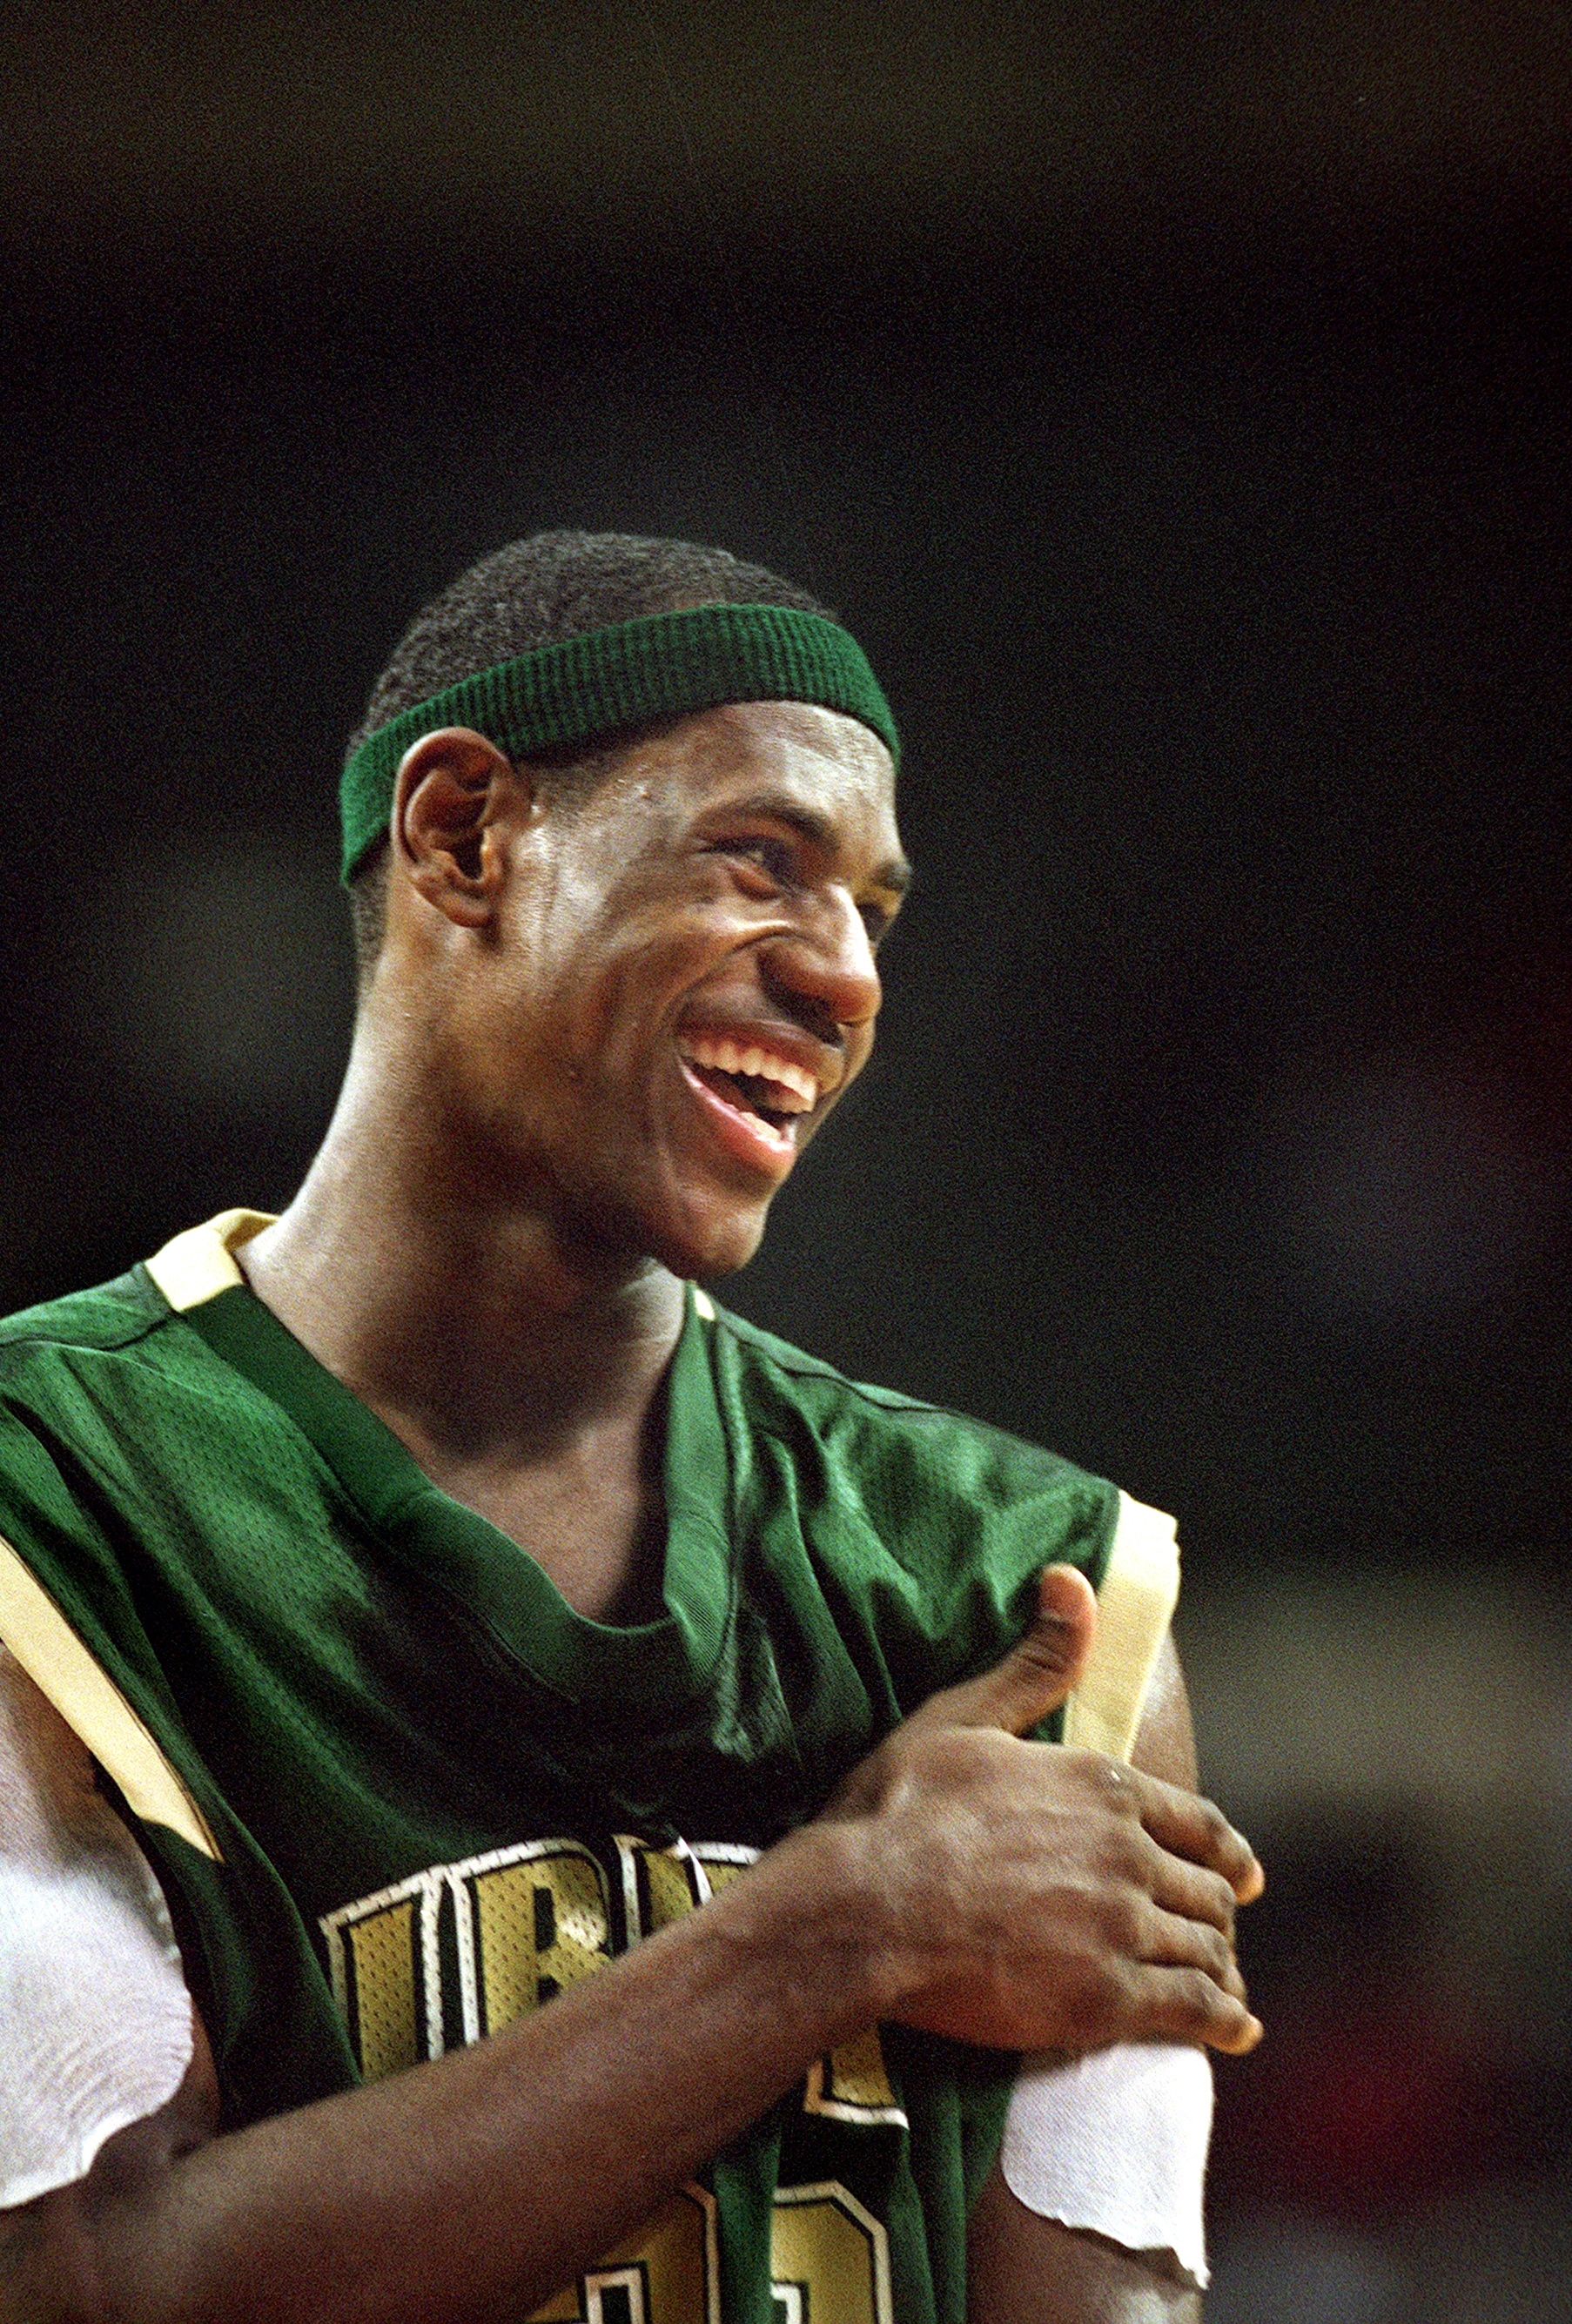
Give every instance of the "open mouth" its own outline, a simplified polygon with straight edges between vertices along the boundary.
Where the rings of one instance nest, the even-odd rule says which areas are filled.
[[[771,1133],[772,1140],[783,1148],[794,1146],[798,1120],[811,1111],[818,1098],[818,1080],[802,1066],[760,1047],[700,1030],[680,1036],[679,1051],[692,1076],[734,1113],[751,1118]]]

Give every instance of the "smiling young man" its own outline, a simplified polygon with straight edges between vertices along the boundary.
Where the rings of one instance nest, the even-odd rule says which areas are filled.
[[[1201,2044],[1244,2050],[1256,2036],[1231,1950],[1234,1908],[1261,1880],[1248,1846],[1194,1792],[1188,1718],[1165,1628],[1177,1574],[1168,1522],[1043,1452],[838,1375],[717,1310],[704,1291],[755,1250],[774,1192],[871,1052],[880,991],[875,954],[908,880],[894,819],[895,726],[855,641],[800,591],[717,551],[609,537],[545,535],[485,559],[418,619],[375,693],[342,788],[362,991],[345,1092],[320,1154],[282,1218],[228,1213],[114,1284],[13,1320],[0,1336],[0,1904],[14,1932],[0,1985],[0,2317],[98,2319],[579,2318],[657,2324],[997,2324],[1193,2315],[1208,2089]],[[1063,1748],[1029,1739],[1069,1699]]]

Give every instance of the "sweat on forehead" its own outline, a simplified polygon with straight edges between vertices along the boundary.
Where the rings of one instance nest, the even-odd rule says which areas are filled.
[[[344,881],[347,885],[387,828],[394,781],[402,755],[420,736],[448,725],[471,726],[513,757],[596,742],[661,718],[736,702],[776,700],[808,702],[850,715],[869,728],[899,761],[899,740],[892,713],[866,658],[849,632],[822,615],[773,604],[715,604],[645,616],[584,632],[476,672],[397,715],[365,740],[346,763],[340,785]]]

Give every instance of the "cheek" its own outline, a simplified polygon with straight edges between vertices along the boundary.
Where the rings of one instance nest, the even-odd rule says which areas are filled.
[[[715,914],[691,909],[676,919],[667,911],[644,922],[625,920],[595,944],[596,966],[587,977],[569,973],[560,980],[559,993],[574,995],[571,1010],[576,1048],[583,1058],[596,1055],[622,1061],[673,1024],[688,995],[736,948],[739,932],[731,922],[717,927]]]

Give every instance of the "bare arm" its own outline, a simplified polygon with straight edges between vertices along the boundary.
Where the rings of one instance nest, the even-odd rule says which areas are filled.
[[[711,1907],[643,1943],[613,1968],[471,2049],[307,2108],[216,2138],[217,2091],[205,2043],[172,2105],[106,2144],[88,2180],[10,2213],[0,2251],[0,2314],[7,2324],[178,2324],[199,2319],[284,2324],[341,2317],[423,2324],[528,2310],[643,2219],[857,2021],[849,1930],[814,1923],[815,1868],[782,1861],[765,1879],[739,1881]]]
[[[929,1705],[872,1757],[826,1816],[790,1837],[708,1904],[535,2013],[466,2051],[298,2112],[216,2138],[217,2093],[205,2042],[171,2106],[108,2143],[87,2180],[6,2215],[0,2236],[0,2319],[23,2324],[301,2324],[353,2317],[360,2324],[446,2324],[535,2303],[572,2279],[795,2082],[817,2055],[882,2016],[976,2032],[1013,2046],[1077,2046],[1166,2034],[1247,2047],[1254,2031],[1227,1948],[1234,1895],[1257,1877],[1249,1849],[1212,1809],[1081,1752],[1047,1752],[1013,1738],[1063,1698],[1090,1636],[1089,1591],[1074,1577],[1044,1589],[1044,1620],[994,1673]]]
[[[1087,2232],[1071,2229],[1031,2209],[1012,2192],[997,2163],[974,2211],[969,2232],[968,2324],[1200,2324],[1201,2297],[1167,2254],[1131,2252]],[[1171,1784],[1194,1789],[1197,1777],[1193,1733],[1182,1674],[1170,1639],[1166,1641],[1151,1683],[1132,1764]]]
[[[967,2310],[969,2324],[1199,2324],[1200,2296],[1178,2272],[1154,2255],[1133,2254],[1087,2232],[1072,2230],[1026,2209],[994,2172],[980,2197],[972,2218]]]

